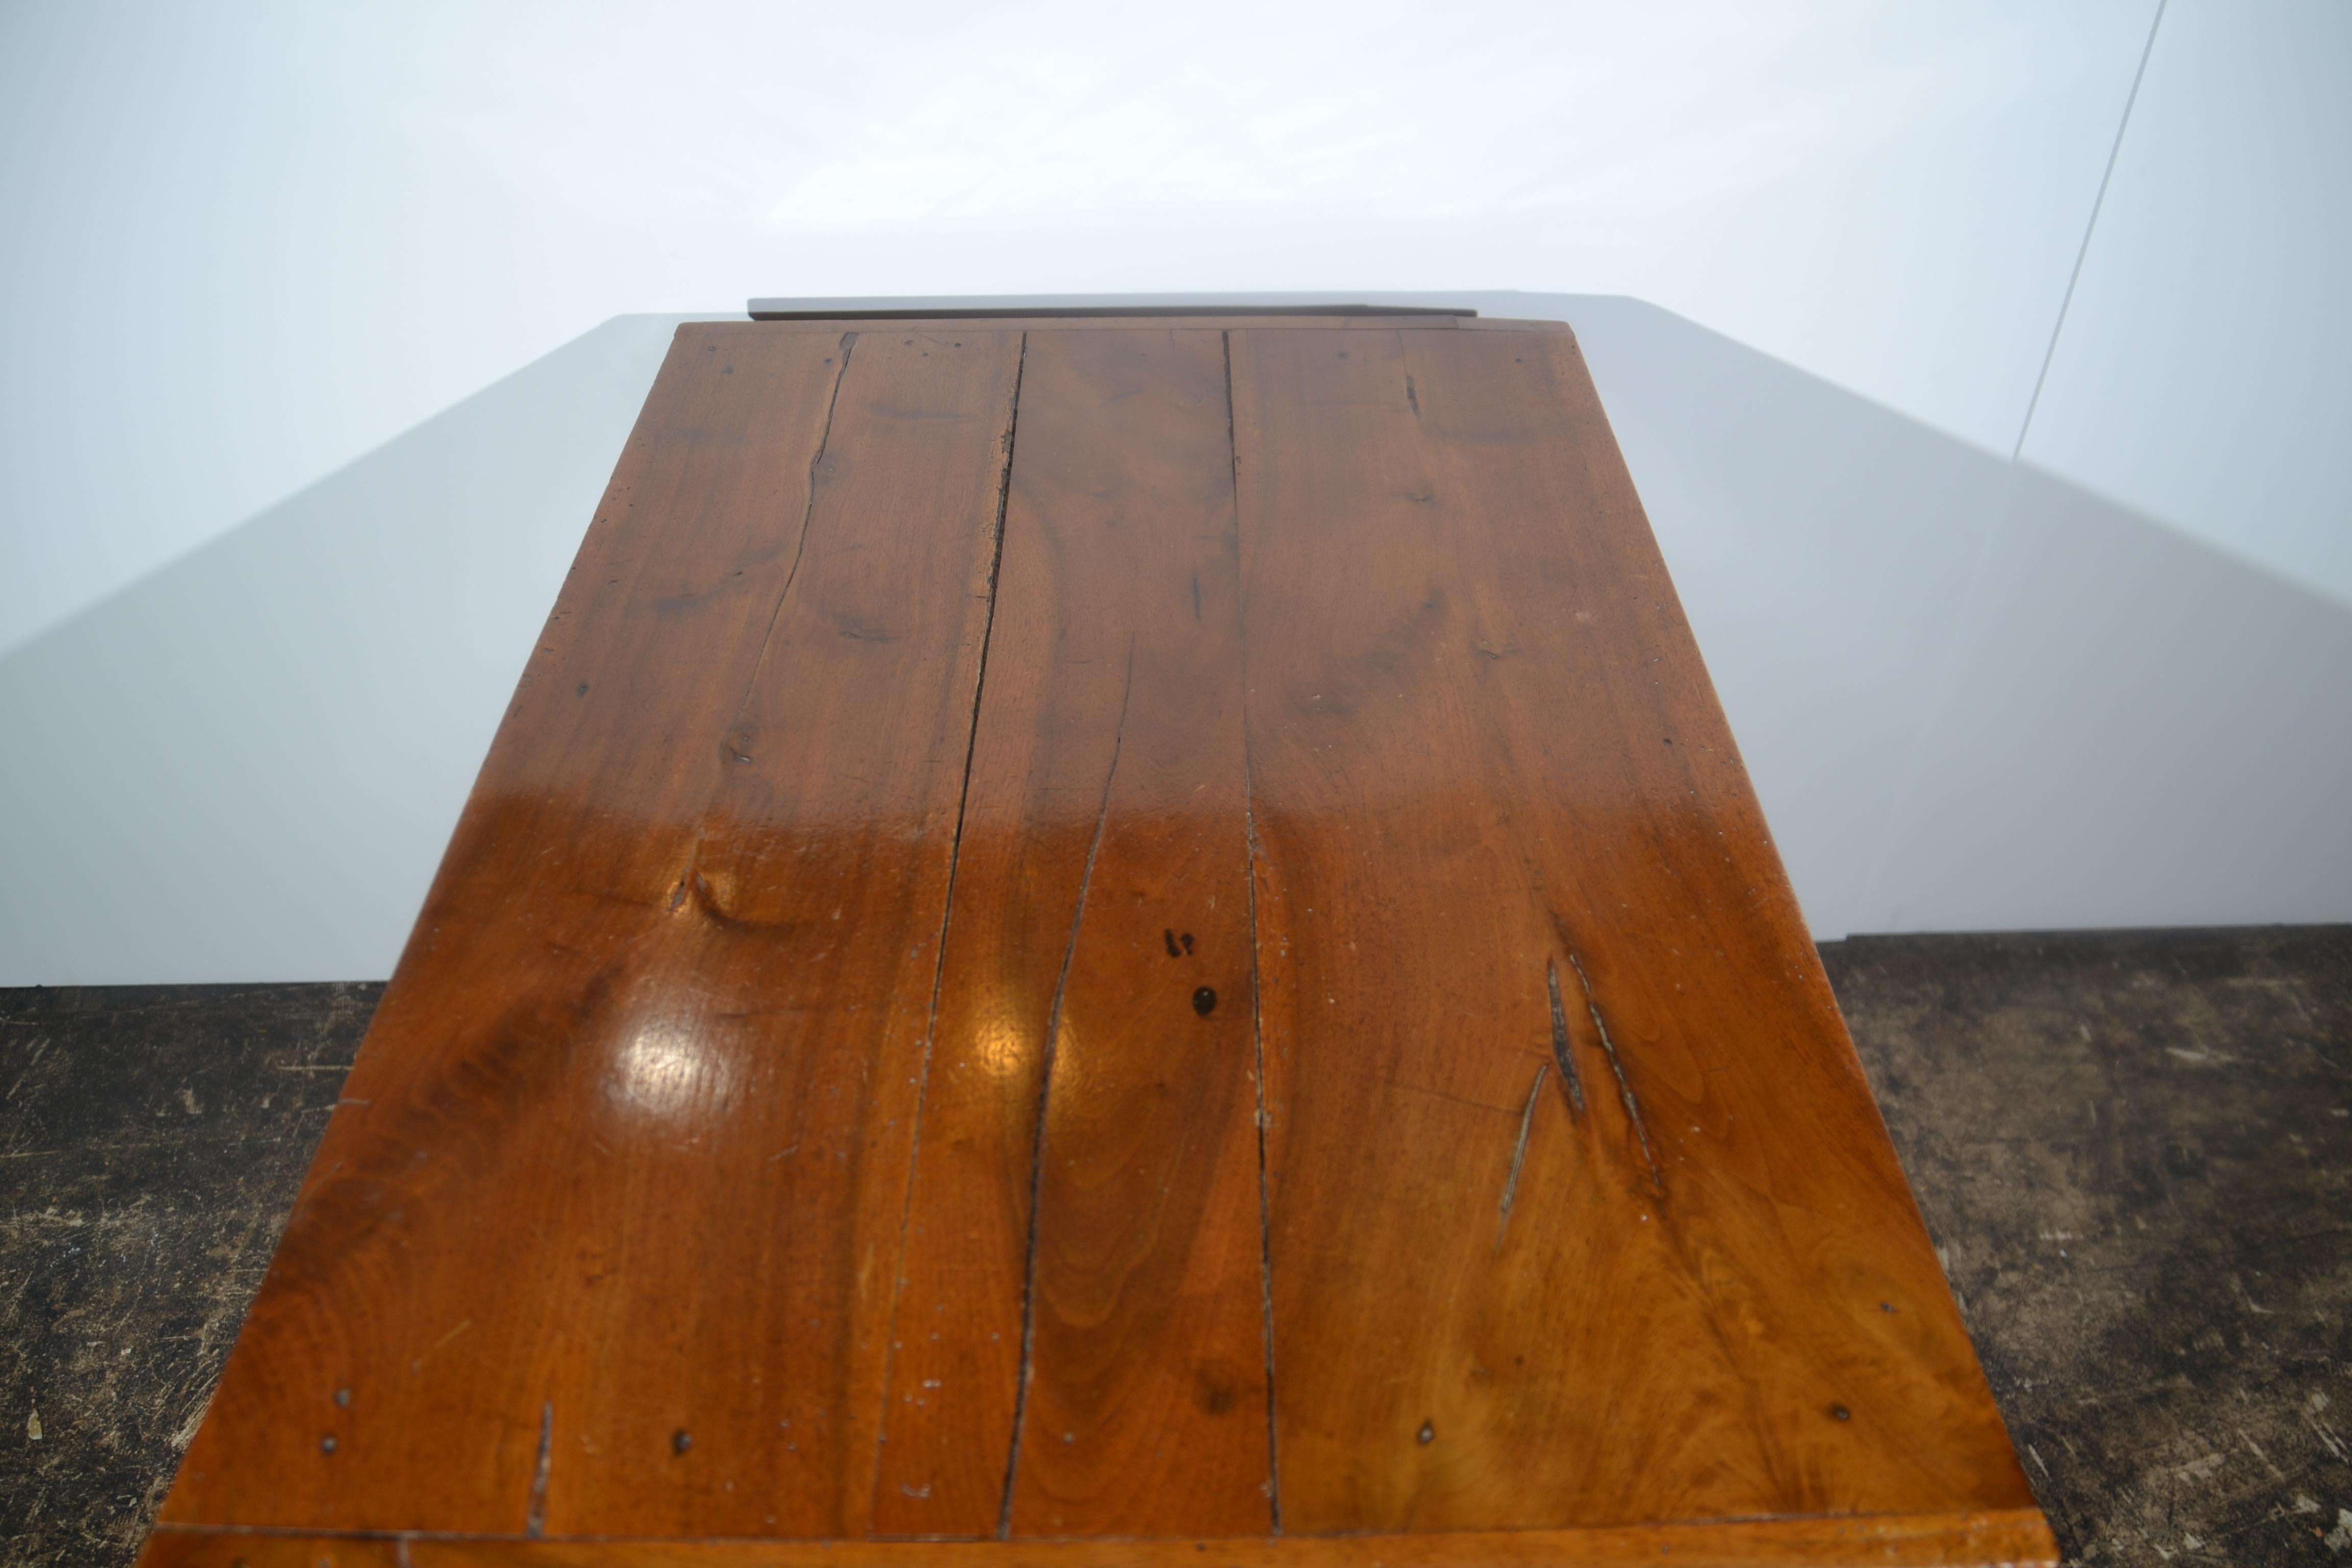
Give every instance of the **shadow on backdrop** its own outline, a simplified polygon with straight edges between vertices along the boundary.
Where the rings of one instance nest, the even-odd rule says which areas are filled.
[[[2039,471],[1982,452],[1653,306],[1606,297],[1467,293],[1360,296],[1380,301],[1467,303],[1490,315],[1569,320],[1578,331],[1814,933],[2352,920],[2352,612]],[[375,979],[389,973],[509,694],[680,316],[626,316],[608,322],[0,659],[0,984]]]

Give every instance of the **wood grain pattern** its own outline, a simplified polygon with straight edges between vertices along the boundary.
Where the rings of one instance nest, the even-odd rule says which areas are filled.
[[[716,343],[682,335],[624,468],[510,712],[164,1517],[274,1524],[831,1533],[863,1529],[879,1394],[889,1258],[901,1219],[908,1138],[985,607],[1019,338],[834,340],[801,335]]]
[[[1285,1521],[1304,1531],[1552,1526],[1728,1514],[2030,1504],[2000,1427],[1570,337],[1507,333],[1349,338],[1233,333],[1261,914],[1277,1408]]]
[[[1021,1540],[993,1542],[783,1543],[671,1542],[572,1542],[420,1539],[403,1542],[195,1534],[159,1537],[166,1548],[150,1558],[156,1568],[341,1568],[394,1562],[393,1552],[404,1548],[410,1568],[1427,1568],[1490,1565],[1494,1568],[1628,1568],[1666,1562],[1683,1568],[1784,1564],[2039,1568],[2060,1560],[2040,1515],[2029,1511],[1745,1521],[1572,1531],[1191,1540]]]
[[[939,1042],[924,1117],[877,1529],[887,1533],[1223,1533],[1265,1528],[1269,1513],[1236,574],[1223,335],[1187,327],[1034,334],[1028,348],[986,695],[974,747],[963,848],[940,991]],[[1020,1465],[1012,1489],[989,1483],[1009,1472],[1017,1423]]]
[[[986,1556],[1009,1562],[1463,1563],[2045,1561],[2042,1531],[1578,353],[1565,329],[1432,319],[708,323],[682,329],[493,748],[146,1561],[280,1561],[296,1535],[209,1535],[190,1526],[402,1533],[394,1562],[582,1563]],[[342,1533],[320,1552],[379,1562],[383,1542]]]

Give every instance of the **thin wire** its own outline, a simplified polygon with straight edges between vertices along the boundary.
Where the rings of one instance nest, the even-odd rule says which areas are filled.
[[[2159,0],[2152,21],[2070,277],[2027,410],[2011,453],[2012,463],[2019,459],[2046,381],[2104,202],[2168,0]]]

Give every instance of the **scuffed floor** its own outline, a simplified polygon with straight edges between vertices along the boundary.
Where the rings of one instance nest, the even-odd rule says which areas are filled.
[[[0,1564],[128,1564],[205,1406],[382,987],[375,984],[0,989]]]
[[[2031,1478],[2073,1560],[2095,1563],[2352,1562],[2352,926],[2284,930],[1857,939],[1823,949],[1830,973]],[[0,1565],[128,1563],[224,1359],[381,986],[333,985],[0,990]]]
[[[2222,931],[1857,939],[1824,948],[1832,981],[2030,1478],[2071,1559],[2099,1563],[2352,1562],[2352,928],[2335,927]]]

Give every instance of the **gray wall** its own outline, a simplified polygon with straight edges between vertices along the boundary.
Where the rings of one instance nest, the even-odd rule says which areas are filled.
[[[2352,605],[2352,7],[2335,0],[2255,0],[2229,4],[2176,2],[2168,7],[2021,453],[2031,461]]]
[[[0,654],[619,312],[734,308],[749,294],[1508,287],[1641,296],[2005,454],[2038,370],[2157,0],[1456,0],[1446,7],[1248,0],[1087,8],[1083,27],[1058,0],[782,6],[761,0],[280,5],[268,0],[6,0],[0,19]]]
[[[1526,6],[1507,19],[1511,71],[1474,27],[1439,51],[1371,29],[1309,51],[1337,63],[1272,118],[1238,111],[1217,146],[1165,144],[1146,110],[1216,64],[1143,23],[1100,44],[1150,90],[1066,105],[1042,84],[1018,109],[1051,148],[1015,165],[978,138],[898,164],[824,126],[887,131],[914,82],[929,116],[1033,43],[1038,14],[945,10],[902,74],[831,77],[806,100],[768,91],[761,49],[704,50],[704,75],[646,72],[652,41],[782,24],[714,4],[562,30],[560,70],[527,16],[478,36],[456,9],[320,16],[154,9],[134,28],[107,12],[41,3],[0,12],[0,204],[23,235],[0,293],[0,454],[13,482],[0,526],[0,983],[363,977],[384,973],[676,317],[619,317],[254,515],[254,506],[586,319],[586,302],[777,289],[1240,287],[1324,279],[1608,278],[1730,328],[1596,294],[1422,294],[1576,324],[1816,931],[2352,919],[2352,10],[2332,0],[2167,0],[2053,7],[2008,3],[1780,14],[1709,0],[1644,13]],[[1356,203],[1172,207],[1171,178],[1276,182],[1310,164]],[[1411,79],[1415,118],[1364,120],[1344,92]],[[26,643],[20,632],[212,535],[205,544]],[[605,82],[627,82],[637,120],[614,121]],[[167,255],[182,292],[140,292]]]
[[[597,329],[0,660],[0,984],[374,978],[387,975],[488,742],[678,319],[625,316]]]

